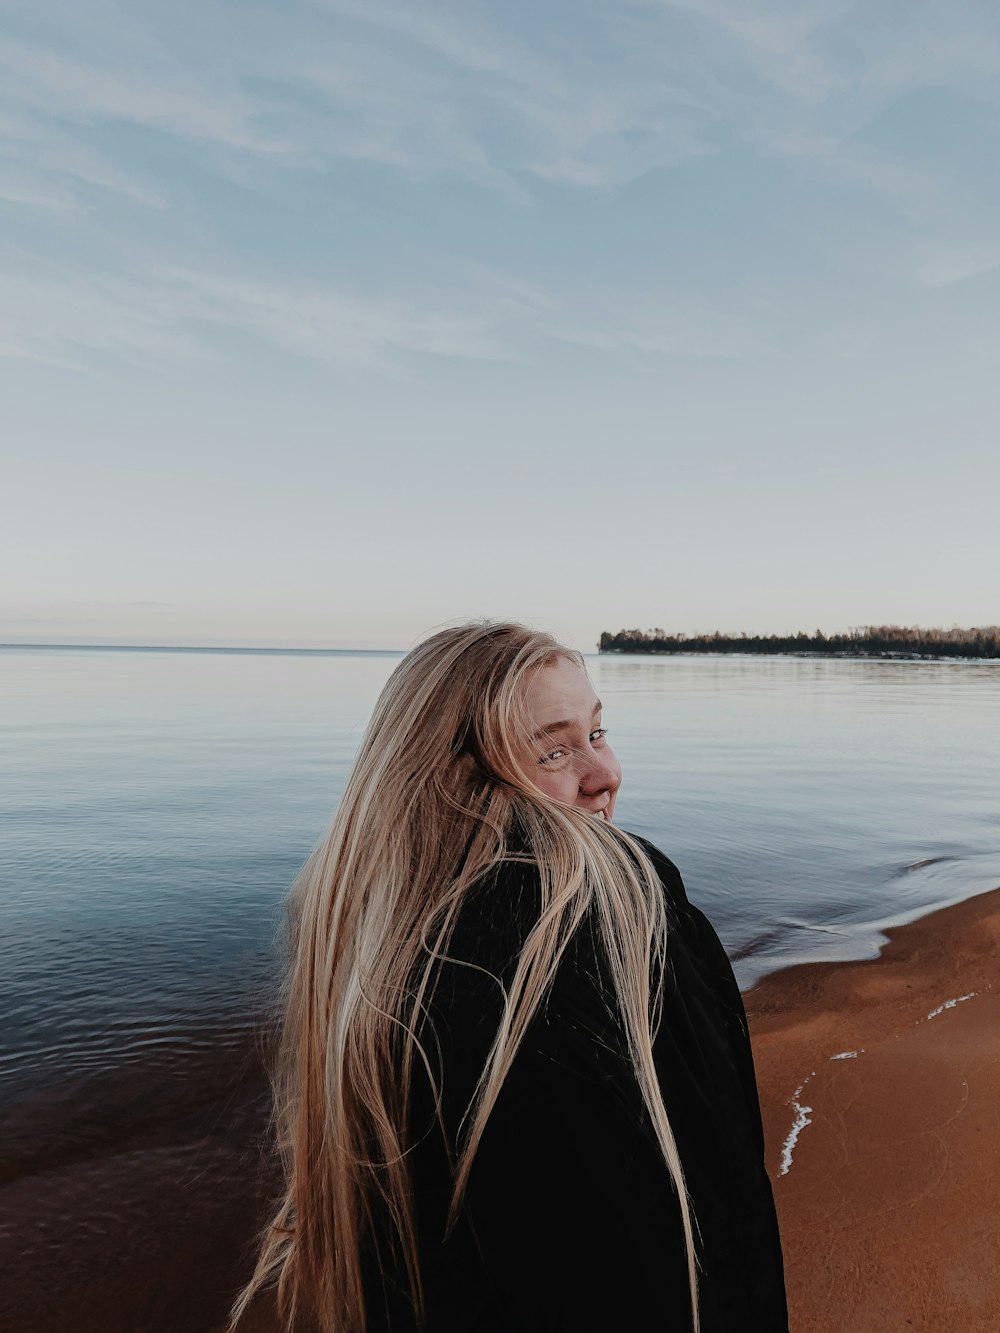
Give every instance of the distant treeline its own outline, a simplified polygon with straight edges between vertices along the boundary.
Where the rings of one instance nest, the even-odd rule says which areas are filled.
[[[801,631],[792,636],[730,635],[716,632],[704,635],[669,634],[661,628],[621,630],[616,634],[602,632],[598,646],[601,652],[660,653],[751,653],[764,654],[817,653],[853,656],[958,657],[1000,658],[1000,626],[941,629],[887,625],[858,627],[828,637],[819,629],[812,636]]]

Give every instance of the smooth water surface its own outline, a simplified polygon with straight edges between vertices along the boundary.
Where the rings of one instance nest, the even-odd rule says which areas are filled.
[[[0,1070],[8,1105],[71,1093],[77,1116],[90,1099],[97,1108],[110,1076],[127,1083],[128,1071],[171,1070],[245,1041],[273,988],[275,941],[287,887],[329,820],[376,696],[398,657],[392,654],[10,649],[0,650],[0,782],[3,792],[0,970],[5,997]],[[878,927],[1000,884],[1000,664],[721,657],[609,657],[589,660],[625,777],[616,820],[654,840],[679,864],[692,899],[706,910],[733,956],[742,983],[792,960],[870,955],[879,945]]]
[[[744,987],[766,971],[795,961],[871,956],[882,942],[879,930],[1000,884],[1000,663],[737,657],[622,657],[599,658],[595,668],[629,777],[618,807],[622,823],[662,844],[681,868],[691,896],[709,914],[730,952]]]

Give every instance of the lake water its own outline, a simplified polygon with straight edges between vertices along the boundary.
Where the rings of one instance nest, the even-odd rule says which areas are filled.
[[[0,1324],[32,1333],[142,1327],[146,1333],[196,1333],[220,1318],[243,1277],[263,1194],[258,1146],[268,1110],[258,1030],[272,993],[284,895],[334,808],[375,698],[397,659],[395,655],[0,648],[0,865],[0,974],[4,1014],[0,1038],[0,1265],[10,1277],[0,1298]],[[625,776],[615,819],[659,844],[679,865],[693,900],[708,912],[734,959],[741,984],[790,961],[871,955],[879,946],[881,928],[1000,884],[1000,664],[787,658],[595,656],[589,664]]]
[[[0,964],[7,993],[0,1068],[18,1086],[177,1041],[212,1041],[211,1028],[245,1021],[253,995],[267,980],[284,894],[335,805],[373,702],[398,657],[384,653],[177,652],[7,648],[0,652],[0,782],[4,791]],[[616,820],[666,849],[731,951],[744,986],[769,968],[811,958],[858,957],[877,949],[880,927],[1000,883],[1000,664],[861,660],[600,656],[588,661],[624,773]]]
[[[7,997],[0,1055],[8,1092],[182,1044],[211,1047],[216,1030],[243,1026],[268,979],[285,891],[334,809],[373,702],[398,656],[378,653],[308,654],[4,648],[0,653],[0,780],[3,790],[0,968]],[[734,958],[742,984],[793,960],[865,956],[878,948],[880,928],[1000,884],[1000,664],[742,657],[647,657],[607,655],[588,662],[625,775],[616,820],[658,843],[679,865],[693,900],[706,910]]]

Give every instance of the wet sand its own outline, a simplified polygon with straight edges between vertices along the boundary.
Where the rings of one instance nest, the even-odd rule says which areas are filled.
[[[1000,888],[893,931],[881,957],[872,961],[798,966],[766,977],[747,996],[771,1173],[783,1233],[792,1333],[997,1333],[1000,1328]],[[266,1123],[267,1092],[259,1062],[246,1053],[198,1075],[212,1095],[179,1118],[164,1109],[126,1139],[112,1127],[28,1160],[0,1174],[0,1327],[33,1333],[215,1333],[246,1270],[267,1181],[259,1147]],[[245,1324],[246,1333],[272,1333],[273,1322],[263,1309]]]
[[[169,1064],[107,1071],[95,1079],[40,1093],[36,1103],[4,1108],[0,1162],[0,1329],[25,1333],[202,1333],[226,1316],[235,1289],[246,1273],[251,1240],[260,1222],[262,1196],[277,1189],[274,1166],[260,1156],[270,1105],[267,1081],[254,1042],[220,1044]]]
[[[871,961],[799,966],[765,978],[745,996],[751,1027],[772,1177],[783,1238],[792,1333],[945,1333],[996,1333],[1000,1328],[1000,888],[890,932],[880,958]]]

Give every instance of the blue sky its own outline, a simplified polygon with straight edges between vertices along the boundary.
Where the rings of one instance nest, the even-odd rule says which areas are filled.
[[[985,624],[1000,620],[996,527],[1000,353],[1000,11],[992,2],[940,4],[659,0],[540,4],[358,0],[270,3],[7,3],[0,18],[0,411],[5,471],[0,640],[406,646],[435,625],[474,615],[513,616],[550,628],[581,648],[620,626],[776,631],[880,622]]]

